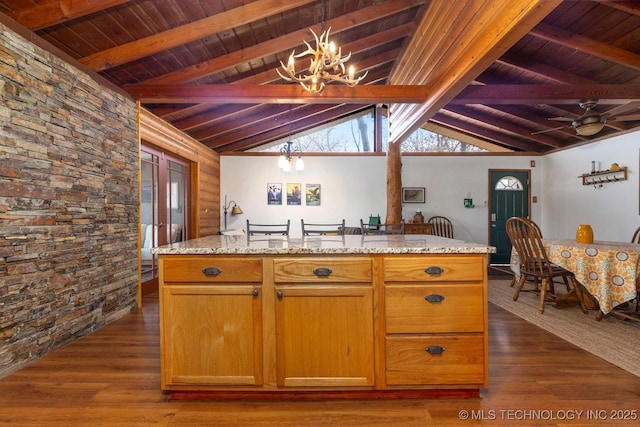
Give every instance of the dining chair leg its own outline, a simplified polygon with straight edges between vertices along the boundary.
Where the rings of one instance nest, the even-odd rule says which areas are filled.
[[[526,280],[526,275],[521,273],[518,285],[514,294],[513,299],[516,302],[522,289],[524,285]]]
[[[585,301],[585,296],[578,282],[575,278],[576,277],[572,277],[572,280],[573,290],[575,293],[579,303],[580,307],[584,314],[587,314],[588,312]]]
[[[542,315],[544,312],[544,307],[547,289],[548,285],[549,287],[549,282],[547,278],[543,278],[541,283],[540,296],[539,311]]]
[[[513,274],[510,284],[510,287],[514,287],[514,286],[516,282],[516,276],[517,275]]]

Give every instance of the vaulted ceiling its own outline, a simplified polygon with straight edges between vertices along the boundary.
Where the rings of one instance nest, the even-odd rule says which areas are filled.
[[[502,149],[542,153],[640,129],[640,1],[479,0],[207,0],[1,0],[1,12],[139,100],[144,107],[219,153],[243,151],[380,104],[388,107],[391,141],[401,141],[417,128],[426,127],[473,142],[481,141]],[[353,88],[333,83],[320,95],[307,93],[297,84],[284,82],[276,71],[293,50],[304,51],[303,39],[314,44],[309,28],[318,33],[330,27],[332,38],[350,57],[359,72],[368,72],[363,82]],[[577,136],[573,120],[604,122],[603,130],[592,136]],[[580,103],[585,100],[597,100],[596,105]]]

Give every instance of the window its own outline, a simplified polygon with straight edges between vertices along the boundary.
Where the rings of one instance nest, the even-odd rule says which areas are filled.
[[[343,152],[347,153],[362,152],[375,152],[375,125],[374,108],[372,107],[351,115],[300,133],[291,135],[268,144],[257,147],[248,151],[261,152],[279,152],[281,148],[287,141],[291,141],[300,148],[303,153],[318,152]],[[487,152],[488,150],[456,139],[452,137],[424,129],[418,129],[406,140],[402,143],[401,150],[405,152]],[[383,110],[382,125],[382,151],[386,153],[388,145],[388,119],[385,108]]]
[[[497,191],[523,191],[523,186],[521,181],[515,177],[511,176],[502,177],[496,184],[494,189]]]

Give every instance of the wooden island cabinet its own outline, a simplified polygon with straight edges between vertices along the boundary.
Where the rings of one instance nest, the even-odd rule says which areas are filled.
[[[161,372],[162,387],[175,398],[216,396],[223,392],[226,399],[235,396],[279,394],[296,397],[308,392],[316,397],[341,393],[346,396],[389,395],[416,393],[420,396],[458,392],[464,396],[475,395],[488,384],[487,335],[487,257],[495,248],[435,236],[415,235],[394,236],[335,236],[294,239],[286,237],[253,241],[241,236],[212,236],[157,248],[160,270]]]

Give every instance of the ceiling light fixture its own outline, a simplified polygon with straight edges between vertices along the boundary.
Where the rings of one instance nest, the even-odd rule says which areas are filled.
[[[600,132],[604,127],[606,123],[606,118],[599,115],[590,116],[584,117],[578,120],[573,121],[572,124],[577,134],[583,136],[592,136]]]
[[[303,88],[309,92],[314,93],[322,93],[327,83],[334,82],[342,83],[352,87],[358,84],[367,75],[368,71],[356,78],[354,66],[350,66],[347,73],[345,70],[345,64],[351,57],[351,52],[343,57],[341,53],[341,48],[337,48],[334,42],[329,42],[329,35],[331,28],[321,33],[319,38],[311,28],[310,30],[316,41],[316,49],[312,48],[308,41],[303,41],[308,49],[296,55],[294,50],[289,57],[288,62],[286,66],[280,61],[282,68],[285,70],[286,74],[281,73],[279,69],[277,71],[281,78],[287,81],[299,82]],[[311,55],[310,64],[307,71],[296,72],[295,59],[307,56]]]
[[[278,165],[281,170],[285,172],[290,172],[292,168],[291,165],[294,156],[297,155],[297,158],[295,162],[295,168],[298,172],[304,170],[304,162],[301,156],[302,152],[298,145],[294,146],[294,142],[291,139],[292,111],[292,106],[289,104],[288,135],[288,141],[281,147],[278,161]]]
[[[295,161],[295,168],[298,172],[304,170],[304,162],[301,156],[302,152],[298,146],[293,146],[294,142],[290,141],[287,141],[280,150],[280,156],[278,162],[279,168],[285,172],[290,172],[292,168],[291,164],[293,160],[293,157],[297,155],[297,159]]]

